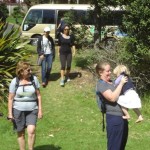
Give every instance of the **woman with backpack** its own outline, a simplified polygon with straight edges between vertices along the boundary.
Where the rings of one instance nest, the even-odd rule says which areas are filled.
[[[104,101],[105,101],[106,111],[106,121],[107,127],[106,125],[107,135],[107,150],[125,150],[126,142],[127,144],[128,132],[128,123],[127,119],[123,119],[123,112],[117,101],[121,92],[123,86],[127,81],[127,77],[122,77],[122,78],[118,86],[116,87],[112,81],[111,78],[111,67],[109,63],[107,62],[101,62],[103,63],[98,63],[96,66],[96,72],[99,78],[99,81],[101,82],[97,82],[97,90],[101,95]]]
[[[41,95],[39,89],[40,86],[37,77],[32,75],[31,72],[30,64],[26,62],[20,62],[17,64],[16,73],[17,77],[13,78],[11,82],[9,87],[8,106],[8,120],[12,121],[18,136],[18,141],[20,149],[21,150],[25,150],[25,129],[27,129],[28,141],[28,146],[29,150],[33,150],[35,141],[36,132],[36,126],[37,118],[41,119],[42,117],[42,104]]]
[[[49,34],[50,34],[50,29],[49,27],[45,27],[44,29],[44,33],[38,40],[37,46],[37,50],[39,57],[39,58],[41,61],[41,70],[42,82],[42,86],[45,87],[47,86],[50,75],[51,70],[52,68],[52,64],[55,57],[55,47],[53,39]]]

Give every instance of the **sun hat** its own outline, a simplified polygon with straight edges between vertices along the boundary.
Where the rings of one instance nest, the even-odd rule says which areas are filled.
[[[50,28],[49,27],[45,27],[44,30],[44,32],[50,32]]]

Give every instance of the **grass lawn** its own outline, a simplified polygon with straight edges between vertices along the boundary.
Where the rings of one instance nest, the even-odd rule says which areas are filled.
[[[60,79],[59,71],[60,67],[59,60],[57,56],[53,64],[53,68],[50,81],[46,88],[40,88],[42,96],[43,106],[43,112],[44,114],[43,119],[37,121],[37,134],[35,146],[35,150],[106,150],[106,131],[102,133],[102,119],[101,114],[98,109],[95,99],[95,82],[91,74],[85,70],[81,70],[80,67],[75,66],[75,61],[73,61],[73,64],[71,80],[69,83],[66,83],[65,87],[60,87],[59,83]],[[148,101],[147,103],[143,103],[143,107],[142,112],[145,120],[141,123],[137,124],[135,123],[136,117],[131,109],[130,113],[132,117],[129,123],[129,136],[127,145],[126,150],[149,150],[150,132],[149,128],[150,124],[149,114],[148,109],[150,105]],[[6,105],[4,105],[2,109],[5,114],[4,118],[0,118],[0,142],[1,150],[19,150],[16,135],[12,130],[12,126],[10,122],[6,120]],[[29,59],[33,66],[33,73],[35,71],[40,81],[40,67],[36,66],[36,56],[35,47],[29,46],[28,45],[28,49],[31,50],[31,56]],[[81,72],[81,77],[78,77],[78,72]],[[148,100],[149,97],[145,98]]]

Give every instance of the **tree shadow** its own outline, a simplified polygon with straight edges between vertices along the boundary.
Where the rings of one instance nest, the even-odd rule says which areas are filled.
[[[82,77],[82,76],[81,72],[71,72],[70,75],[70,79],[74,79],[78,77],[78,78]]]
[[[56,146],[52,144],[50,145],[43,145],[35,147],[34,150],[60,150],[63,149],[59,146]]]
[[[52,81],[57,81],[60,77],[60,73],[51,73],[50,76],[49,80]],[[82,75],[81,72],[71,72],[70,75],[70,79],[74,79],[78,77],[79,79]]]
[[[49,80],[51,81],[55,81],[59,79],[60,77],[60,73],[51,73],[50,76]]]

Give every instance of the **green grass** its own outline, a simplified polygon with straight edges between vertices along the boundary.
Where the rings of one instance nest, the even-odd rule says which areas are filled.
[[[7,16],[7,22],[14,24],[16,24],[16,20],[13,16],[9,16],[8,18]],[[17,18],[18,23],[21,24],[23,19],[24,18]]]
[[[43,111],[44,115],[42,120],[38,120],[37,125],[37,134],[35,146],[35,150],[106,150],[106,132],[102,132],[102,121],[101,114],[98,109],[96,104],[95,97],[95,83],[92,76],[84,70],[80,70],[80,68],[76,66],[74,61],[72,67],[73,65],[72,72],[75,73],[79,71],[83,74],[80,78],[76,76],[64,87],[59,87],[59,72],[60,66],[58,57],[57,56],[52,69],[51,80],[46,88],[41,87],[41,91],[43,104]],[[127,145],[126,150],[149,150],[150,133],[149,129],[150,123],[149,114],[148,109],[149,111],[150,104],[148,101],[149,97],[147,96],[144,100],[148,102],[143,103],[143,107],[142,111],[145,120],[141,123],[137,124],[135,123],[136,117],[131,109],[130,113],[132,117],[129,123],[129,136]],[[18,145],[16,135],[12,130],[12,126],[10,122],[6,120],[7,111],[6,110],[7,106],[2,108],[6,117],[0,118],[0,140],[1,150],[18,150]],[[35,47],[29,46],[27,47],[31,52],[31,58],[29,58],[33,66],[33,72],[36,72],[40,81],[40,67],[36,66],[36,51]]]

